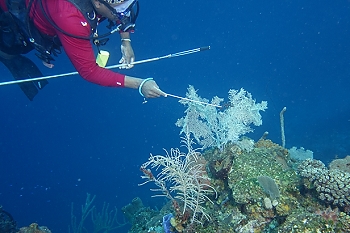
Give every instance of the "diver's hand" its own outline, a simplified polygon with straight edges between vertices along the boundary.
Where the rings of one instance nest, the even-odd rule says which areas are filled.
[[[133,67],[134,65],[130,64],[135,61],[135,57],[134,52],[132,48],[131,43],[130,41],[123,40],[121,45],[121,49],[122,57],[119,62],[121,64],[123,64],[124,65],[118,68],[123,69],[129,69]]]
[[[155,81],[151,78],[143,79],[125,75],[124,86],[128,88],[137,89],[138,89],[139,93],[146,98],[154,98],[162,96],[167,97],[167,95],[165,92],[161,91],[159,87]]]
[[[156,98],[162,96],[166,97],[168,95],[162,91],[160,89],[156,82],[153,80],[149,80],[144,83],[141,88],[141,91],[145,98]]]

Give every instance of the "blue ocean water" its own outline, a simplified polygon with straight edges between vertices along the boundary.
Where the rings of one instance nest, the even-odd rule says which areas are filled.
[[[285,115],[286,147],[301,146],[314,152],[314,157],[327,163],[336,157],[343,157],[350,153],[350,99],[349,95],[350,79],[350,2],[345,0],[335,1],[243,1],[165,1],[155,0],[151,2],[140,0],[141,8],[136,31],[132,36],[132,43],[137,59],[144,59],[209,45],[211,50],[190,55],[138,65],[122,73],[144,78],[153,76],[163,91],[184,97],[188,85],[194,85],[200,96],[210,99],[215,95],[227,98],[229,89],[238,89],[242,87],[251,93],[258,102],[268,101],[268,110],[262,113],[264,124],[248,135],[256,140],[267,130],[273,142],[280,143],[281,139],[280,133],[279,114],[283,107],[288,107]],[[139,166],[148,159],[149,154],[164,153],[163,148],[180,147],[179,129],[175,125],[176,120],[184,115],[184,107],[171,97],[148,100],[148,104],[142,104],[143,100],[136,90],[106,88],[89,83],[77,76],[49,80],[50,84],[41,91],[34,101],[30,102],[16,85],[0,87],[1,110],[0,121],[0,205],[14,216],[19,227],[35,222],[47,226],[54,232],[67,232],[70,221],[71,202],[75,203],[77,216],[88,192],[97,196],[95,205],[102,206],[103,201],[120,208],[137,196],[141,197],[145,205],[161,207],[165,200],[151,198],[150,186],[137,187],[142,181]],[[54,69],[46,69],[33,54],[28,54],[46,76],[75,71],[63,53],[57,58]],[[119,39],[115,34],[105,48],[112,53],[108,65],[116,64],[120,60]],[[1,81],[12,80],[11,74],[0,63]]]

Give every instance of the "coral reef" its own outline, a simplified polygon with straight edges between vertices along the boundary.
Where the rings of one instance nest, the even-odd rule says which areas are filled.
[[[36,223],[33,223],[31,224],[27,227],[21,227],[18,233],[51,233],[51,231],[45,226],[40,226]]]
[[[303,233],[308,232],[350,232],[350,216],[345,206],[341,207],[338,203],[321,199],[316,185],[322,185],[319,180],[327,178],[326,174],[333,179],[333,188],[336,183],[338,190],[342,187],[339,182],[350,182],[345,173],[337,169],[328,170],[321,161],[308,159],[302,162],[291,159],[288,150],[269,140],[262,139],[255,143],[251,150],[241,149],[238,144],[227,144],[222,150],[217,148],[210,149],[204,152],[203,156],[207,161],[206,165],[210,182],[217,192],[217,197],[209,196],[211,200],[201,204],[211,218],[205,219],[200,223],[196,222],[186,224],[180,229],[171,226],[171,232],[199,232],[204,233],[223,232],[227,233],[250,232],[272,232],[276,233],[289,232]],[[149,210],[137,214],[152,220],[153,225],[148,221],[144,221],[144,225],[137,222],[138,232],[164,232],[161,225],[162,217],[170,213],[176,214],[176,208],[170,201],[161,211]],[[268,185],[264,188],[259,182],[259,177],[268,177]],[[342,194],[345,198],[349,198],[349,192]],[[298,169],[294,169],[296,164],[298,164]],[[280,194],[276,194],[277,187]],[[270,192],[275,192],[271,196]],[[158,222],[153,220],[157,218]]]
[[[128,204],[122,208],[122,212],[132,225],[131,230],[130,228],[129,233],[136,233],[157,232],[162,232],[162,216],[166,213],[162,211],[152,210],[151,208],[143,206],[142,200],[138,197],[136,197]]]
[[[139,231],[148,229],[148,232],[185,233],[199,232],[204,233],[222,232],[229,233],[282,233],[286,232],[303,233],[350,232],[350,175],[346,170],[350,163],[342,164],[343,160],[333,164],[335,168],[328,170],[321,161],[313,160],[313,153],[308,150],[293,148],[288,151],[284,148],[285,140],[282,140],[283,147],[265,138],[269,133],[264,133],[263,137],[255,143],[254,140],[241,136],[251,131],[250,124],[261,125],[262,121],[259,111],[264,111],[267,107],[266,101],[256,104],[250,93],[243,90],[229,90],[229,104],[219,110],[212,106],[222,103],[222,99],[215,96],[211,102],[198,96],[194,88],[190,86],[186,99],[179,102],[187,106],[186,116],[178,120],[176,124],[186,136],[182,140],[189,151],[185,154],[178,149],[173,149],[165,155],[151,155],[148,161],[140,167],[147,182],[153,182],[158,186],[159,196],[169,197],[170,201],[160,212],[145,211],[136,215],[148,216],[148,219],[161,219],[162,223],[158,222],[153,225],[136,223]],[[202,154],[192,148],[193,142],[190,136],[205,150]],[[210,195],[209,190],[214,190],[216,195]]]
[[[17,228],[16,223],[11,214],[3,209],[1,205],[0,208],[0,232],[9,233],[15,233]]]
[[[138,212],[145,207],[144,206],[141,199],[139,197],[135,197],[131,202],[132,203],[127,204],[126,206],[122,207],[122,211],[124,215],[130,223],[133,223],[135,220],[134,216],[137,215],[137,211]]]

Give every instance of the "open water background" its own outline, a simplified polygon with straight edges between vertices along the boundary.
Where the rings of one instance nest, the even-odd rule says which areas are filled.
[[[122,71],[126,74],[145,78],[153,76],[163,91],[184,97],[189,83],[196,88],[200,96],[209,99],[216,95],[227,99],[229,89],[238,89],[242,87],[251,93],[258,102],[268,101],[268,110],[262,113],[264,123],[248,136],[256,140],[266,131],[274,142],[281,143],[279,114],[283,106],[288,107],[285,115],[286,147],[298,146],[314,151],[314,157],[327,163],[336,157],[343,157],[350,153],[350,99],[349,95],[350,79],[350,1],[301,0],[267,1],[242,0],[236,1],[208,1],[140,0],[141,9],[136,31],[131,38],[137,59],[144,59],[204,46],[211,46],[211,50],[195,54],[135,66],[132,70]],[[47,226],[54,232],[69,232],[71,202],[75,203],[76,216],[80,214],[80,207],[85,201],[86,193],[97,195],[95,205],[102,209],[102,203],[107,202],[120,209],[137,196],[141,197],[145,205],[161,207],[165,200],[161,198],[150,198],[152,185],[137,187],[142,181],[139,166],[148,159],[149,154],[164,153],[163,148],[180,147],[179,129],[175,125],[176,120],[184,115],[184,107],[171,97],[149,100],[146,105],[136,90],[105,88],[87,82],[78,76],[53,79],[32,102],[28,101],[17,85],[0,87],[0,205],[14,216],[19,227],[35,222]],[[29,54],[46,76],[75,71],[63,53],[57,60],[53,70],[46,69],[33,54]],[[105,48],[112,53],[108,65],[116,64],[120,60],[119,39],[115,34]],[[0,81],[12,80],[11,74],[0,64]],[[117,232],[127,232],[127,227]]]

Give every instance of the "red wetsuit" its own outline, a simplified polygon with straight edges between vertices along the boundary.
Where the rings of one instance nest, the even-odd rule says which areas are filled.
[[[67,55],[76,69],[83,78],[90,82],[104,86],[113,87],[123,87],[124,83],[125,75],[120,74],[100,67],[96,64],[94,51],[90,40],[80,39],[68,36],[57,30],[50,24],[41,11],[39,2],[34,1],[29,18],[33,19],[35,26],[44,34],[51,36],[57,35],[58,36]],[[47,14],[57,26],[64,31],[77,36],[89,37],[91,34],[91,29],[89,23],[78,9],[71,3],[65,0],[42,0],[45,9]],[[0,0],[0,7],[5,11],[7,11],[6,0]],[[30,0],[26,0],[28,4]]]

